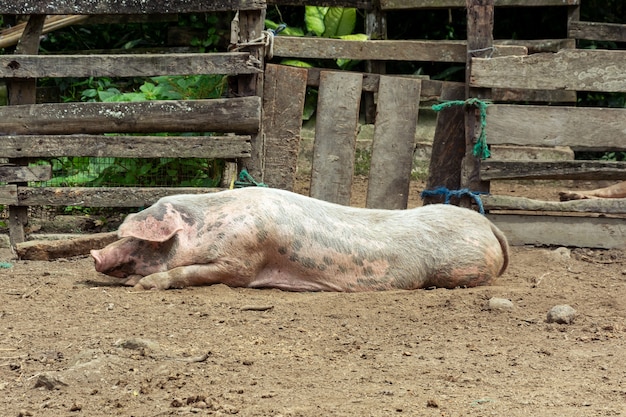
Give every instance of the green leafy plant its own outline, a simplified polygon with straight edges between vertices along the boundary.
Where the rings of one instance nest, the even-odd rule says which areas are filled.
[[[364,41],[368,39],[367,34],[354,34],[357,18],[357,12],[355,8],[328,7],[316,6],[305,6],[305,15],[304,17],[305,29],[291,27],[287,26],[282,31],[285,35],[294,36],[307,36],[311,35],[321,37],[351,40]],[[336,63],[339,68],[346,70],[351,68],[358,63],[358,61],[347,59],[337,59]],[[309,62],[291,59],[281,61],[281,64],[304,67],[309,67],[313,66]],[[278,28],[280,24],[266,18],[265,24],[267,28],[274,30]]]
[[[53,179],[46,184],[50,186],[172,186],[211,187],[218,185],[223,167],[223,161],[191,158],[157,158],[143,159],[121,158],[69,157],[63,157],[38,161],[37,164],[52,164]],[[117,83],[109,78],[91,78],[76,83],[76,88],[85,86],[80,94],[81,101],[94,102],[120,102],[158,100],[178,100],[222,97],[226,84],[226,77],[219,75],[193,75],[191,76],[166,76],[152,77],[146,80],[137,88],[128,88],[132,83]],[[177,135],[210,135],[213,133],[186,133]],[[73,91],[72,96],[78,95]],[[170,133],[161,133],[165,136]]]

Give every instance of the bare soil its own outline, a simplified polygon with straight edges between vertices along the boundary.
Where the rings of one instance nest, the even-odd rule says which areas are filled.
[[[0,250],[0,261],[13,264],[0,272],[0,416],[165,416],[176,415],[303,416],[609,416],[626,415],[626,255],[620,250],[514,247],[509,270],[492,286],[471,289],[400,291],[349,294],[337,293],[293,293],[274,290],[238,289],[220,285],[159,292],[136,292],[94,271],[92,262],[88,257],[45,262],[12,260],[9,250]],[[497,185],[502,192],[555,200],[559,187],[529,184]],[[546,314],[550,308],[565,303],[578,311],[572,324],[547,323]],[[492,296],[512,301],[513,309],[495,310],[486,307]],[[355,186],[355,205],[363,205],[365,183],[360,179]],[[411,206],[420,205],[417,195],[424,185],[416,182],[412,187]],[[299,190],[306,193],[306,183],[299,182]]]

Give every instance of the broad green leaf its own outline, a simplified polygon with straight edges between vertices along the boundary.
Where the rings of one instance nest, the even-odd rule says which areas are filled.
[[[305,6],[305,22],[307,30],[314,33],[318,36],[322,36],[325,31],[325,17],[330,7]]]
[[[330,7],[324,17],[324,25],[325,29],[322,35],[324,37],[337,37],[353,33],[356,23],[356,8],[348,8]]]
[[[286,65],[298,67],[307,68],[313,68],[313,65],[310,64],[306,62],[294,59],[285,59],[281,61],[281,65]]]
[[[337,37],[344,40],[362,41],[366,41],[370,39],[369,38],[366,34],[364,34],[358,33],[360,34],[356,34],[342,35]]]

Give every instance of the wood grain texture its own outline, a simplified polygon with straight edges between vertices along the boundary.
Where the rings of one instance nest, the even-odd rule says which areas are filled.
[[[417,124],[420,99],[421,81],[416,79],[387,76],[381,76],[378,95],[377,110],[367,194],[366,201],[366,207],[370,208],[393,209],[403,209],[407,207],[409,187],[415,146],[415,135]]]
[[[510,245],[539,245],[598,248],[608,249],[613,248],[624,248],[626,240],[626,224],[623,219],[596,217],[544,216],[526,215],[506,215],[490,214],[486,216],[506,235]]]
[[[466,152],[465,135],[465,109],[460,106],[445,108],[438,113],[429,166],[429,175],[427,181],[426,190],[433,190],[440,187],[444,187],[450,190],[457,190],[461,188],[461,165]],[[444,83],[441,95],[441,100],[465,100],[465,85],[460,83]],[[423,198],[424,204],[444,203],[444,196],[431,196]],[[458,199],[452,202],[458,204]]]
[[[0,108],[0,134],[10,135],[19,134],[134,133],[159,132],[204,132],[247,133],[256,132],[260,129],[261,107],[261,97],[246,97],[222,99],[174,101],[156,101],[113,103],[66,103],[8,106]]]
[[[607,41],[626,42],[626,24],[590,22],[574,21],[570,23],[568,30],[568,36],[572,38],[581,39]]]
[[[568,212],[575,213],[592,213],[615,214],[626,214],[626,198],[597,199],[589,199],[565,201],[543,201],[520,197],[493,195],[481,197],[486,210],[527,211],[554,212],[566,213]]]
[[[486,160],[481,163],[480,175],[482,180],[526,180],[533,179],[537,180],[568,179],[593,180],[626,180],[626,162],[604,161],[585,161],[581,160],[571,161],[500,161]]]
[[[121,14],[156,14],[179,13],[192,13],[218,11],[245,10],[257,10],[266,8],[265,1],[261,0],[154,0],[147,1],[139,0],[31,0],[29,1],[4,1],[0,3],[0,14],[11,14],[26,15],[37,14],[58,15],[73,14],[78,15]]]
[[[384,40],[359,41],[325,38],[277,36],[274,41],[274,56],[279,56],[295,58],[309,58],[336,59],[340,58],[366,60],[426,61],[445,62],[465,62],[467,54],[466,41],[455,41],[441,40],[429,41],[417,40],[413,41],[405,40],[392,41]],[[496,55],[526,55],[527,47],[512,45],[502,45],[497,48]]]
[[[148,158],[169,157],[192,158],[245,158],[250,157],[250,136],[118,136],[84,135],[9,135],[0,137],[0,155],[11,158],[28,157],[26,158],[39,157],[85,156],[98,157]]]
[[[381,0],[381,8],[384,10],[411,9],[434,8],[462,8],[466,6],[466,0]],[[502,7],[532,7],[555,6],[559,6],[576,5],[580,4],[580,0],[495,0],[495,6]]]
[[[46,17],[44,14],[32,14],[28,19],[15,50],[15,56],[23,54],[37,54],[39,49],[39,43]],[[7,81],[8,98],[9,108],[21,105],[29,105],[36,103],[36,91],[37,79],[26,79],[14,78]],[[9,205],[8,212],[9,232],[11,245],[14,247],[18,242],[23,242],[26,238],[24,228],[28,223],[28,212],[26,207],[22,207]],[[22,165],[27,165],[27,160],[14,159],[9,161],[10,162]]]
[[[575,150],[596,150],[601,151],[626,149],[626,109],[606,108],[523,106],[499,104],[487,107],[487,123],[486,130],[488,143],[495,144],[527,145],[534,146],[570,146]]]
[[[556,53],[545,53],[526,56],[518,56],[496,57],[490,59],[480,58],[472,58],[472,71],[469,82],[471,86],[497,88],[548,89],[557,89],[579,91],[626,92],[626,73],[623,66],[626,61],[626,51],[616,50],[563,50]]]
[[[50,179],[52,175],[52,171],[51,166],[47,165],[39,166],[25,166],[0,164],[0,182],[13,183],[21,183],[33,181],[46,181]]]
[[[146,207],[154,203],[161,197],[178,194],[198,194],[215,192],[224,190],[220,188],[188,187],[142,187],[138,188],[130,187],[117,187],[113,188],[97,187],[45,187],[7,186],[0,188],[0,204],[15,204],[21,206],[37,206],[42,205],[61,206],[74,205],[86,207]]]
[[[318,98],[317,119],[314,143],[310,193],[311,197],[345,205],[350,205],[352,177],[354,170],[355,151],[362,83],[362,75],[358,73],[348,73],[324,71],[320,75],[320,85]]]
[[[73,77],[144,77],[164,75],[222,74],[227,75],[262,73],[259,63],[250,59],[250,54],[243,52],[235,53],[185,54],[180,53],[162,54],[139,54],[135,55],[121,54],[99,55],[0,55],[0,77],[7,78]]]
[[[266,68],[264,86],[263,102],[264,152],[263,156],[264,172],[263,181],[272,187],[290,190],[294,187],[300,141],[301,137],[302,117],[306,92],[307,76],[308,72],[305,68],[290,67],[282,65],[268,64]]]

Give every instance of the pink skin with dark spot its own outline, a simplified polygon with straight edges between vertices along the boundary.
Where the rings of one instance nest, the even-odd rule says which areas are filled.
[[[278,189],[258,188],[246,188],[210,194],[166,196],[144,211],[129,215],[119,229],[120,239],[101,250],[91,251],[97,271],[123,279],[125,284],[145,289],[162,289],[221,283],[240,287],[271,287],[294,291],[363,291],[487,285],[505,270],[508,262],[508,247],[505,236],[485,217],[473,211],[449,205],[433,205],[407,210],[375,210],[341,206]]]

